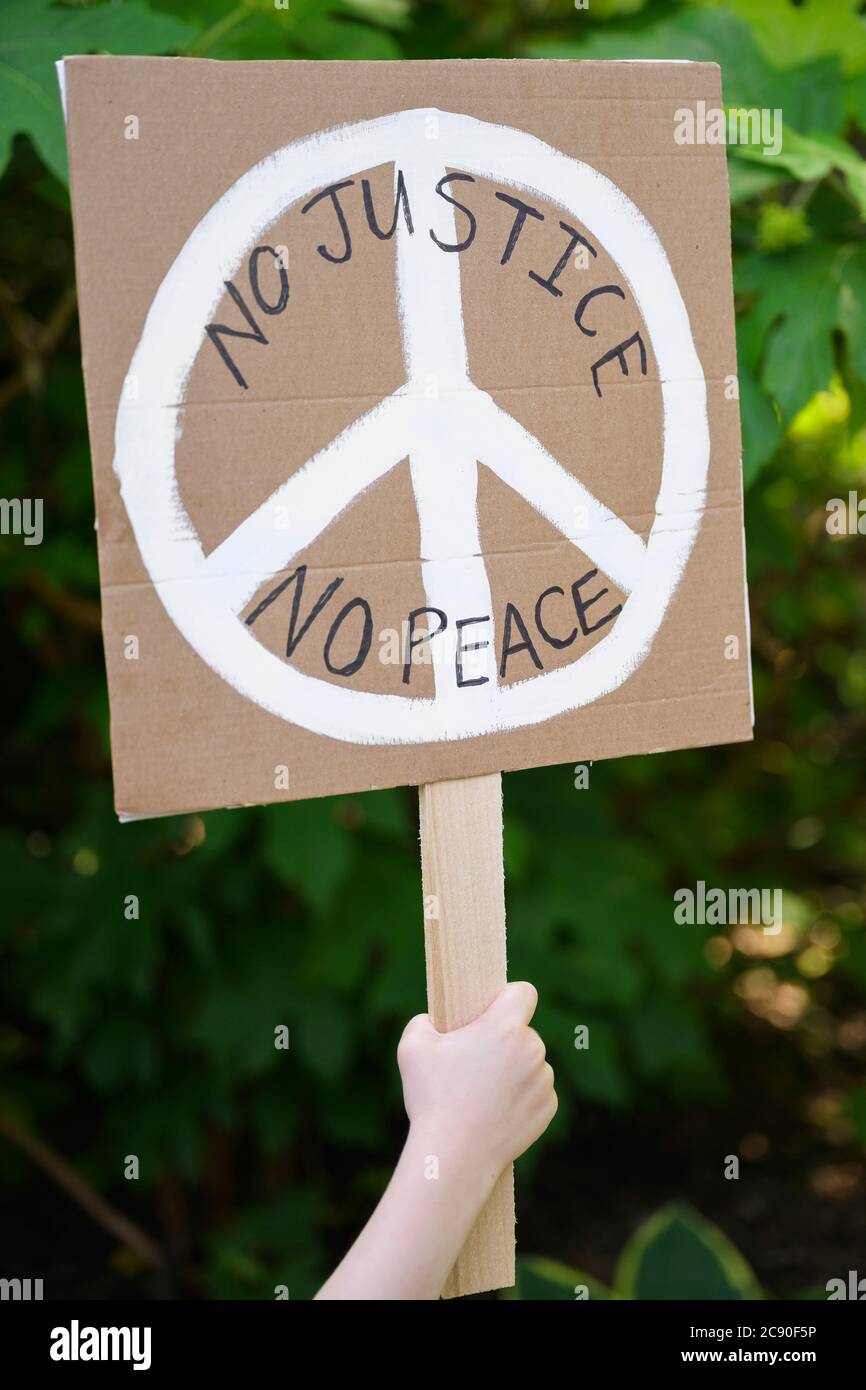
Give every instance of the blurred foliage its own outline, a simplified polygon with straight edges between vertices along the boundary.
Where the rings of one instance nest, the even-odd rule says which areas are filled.
[[[2,1110],[66,1150],[88,1179],[161,1235],[187,1288],[221,1296],[271,1297],[278,1282],[305,1298],[380,1191],[403,1132],[393,1050],[407,1017],[425,1007],[415,795],[409,790],[118,826],[112,812],[91,485],[82,391],[61,119],[52,63],[69,51],[178,52],[217,58],[674,57],[718,60],[728,104],[783,109],[784,139],[779,155],[733,146],[730,163],[757,733],[756,744],[621,760],[593,767],[588,790],[576,790],[570,767],[509,775],[505,782],[510,972],[539,986],[538,1024],[556,1068],[562,1107],[545,1145],[568,1144],[588,1104],[614,1111],[730,1099],[728,1059],[718,1039],[738,1029],[745,1048],[783,1035],[814,1095],[833,1095],[833,1123],[845,1142],[865,1144],[866,966],[863,871],[866,860],[864,539],[826,534],[827,501],[866,488],[866,28],[855,0],[671,3],[593,0],[588,10],[544,0],[293,0],[285,10],[267,0],[119,0],[107,5],[4,0],[0,24],[0,194],[4,231],[0,262],[2,495],[45,498],[46,537],[37,551],[0,537],[6,620],[0,898]],[[683,1287],[710,1263],[731,1289],[744,1288],[744,1270],[693,1218],[665,1216],[631,1252],[620,1293],[640,1297],[660,1246],[666,1287]],[[698,879],[720,886],[782,886],[787,910],[782,934],[673,925],[671,892]],[[0,1177],[26,1184],[30,1174],[14,1149],[0,1145]],[[142,1160],[136,1195],[120,1178],[125,1154]],[[538,1152],[518,1168],[522,1192],[531,1192]],[[289,1052],[274,1049],[274,1025],[290,1028]],[[590,1027],[590,1048],[573,1045],[579,1024]]]
[[[613,1299],[683,1301],[752,1300],[764,1297],[756,1278],[740,1254],[717,1228],[688,1208],[672,1205],[644,1221],[629,1239],[617,1263],[613,1285],[609,1288],[582,1272],[545,1258],[531,1257],[520,1260],[514,1297],[521,1300],[560,1300]]]

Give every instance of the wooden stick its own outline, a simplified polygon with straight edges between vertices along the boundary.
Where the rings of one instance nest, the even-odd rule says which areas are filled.
[[[424,903],[428,1009],[433,1025],[442,1032],[462,1026],[482,1013],[506,984],[506,945],[502,840],[503,836],[501,774],[426,784],[419,788],[421,851]],[[447,1282],[442,1296],[447,1298],[511,1286],[515,1277],[515,1222],[513,1168],[510,1164],[498,1181]]]

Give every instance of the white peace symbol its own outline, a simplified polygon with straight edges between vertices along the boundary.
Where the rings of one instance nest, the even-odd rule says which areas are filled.
[[[645,659],[675,591],[701,523],[710,451],[705,382],[683,301],[661,241],[633,203],[607,177],[524,132],[439,110],[419,109],[330,129],[292,143],[261,160],[220,197],[191,234],[155,295],[128,372],[138,386],[138,399],[121,399],[116,416],[114,469],[144,564],[167,612],[192,647],[219,676],[260,707],[313,732],[358,744],[413,744],[464,738],[533,725],[596,700],[619,686]],[[306,192],[390,162],[405,171],[416,235],[398,227],[397,278],[406,382],[309,460],[207,556],[178,494],[175,449],[188,376],[224,289],[261,233]],[[491,636],[491,678],[487,684],[463,687],[437,680],[433,698],[378,694],[344,687],[299,672],[261,644],[239,615],[252,596],[363,493],[408,456],[419,516],[423,581],[428,604],[458,616],[493,614],[475,503],[479,459],[586,554],[628,596],[609,633],[574,663],[506,686],[497,683]],[[469,380],[457,255],[439,251],[426,231],[434,227],[441,241],[454,240],[452,211],[434,191],[446,169],[456,169],[531,193],[568,211],[605,247],[627,282],[649,334],[659,371],[664,415],[663,466],[654,522],[646,543],[549,455],[542,445]],[[288,530],[273,525],[277,506],[289,517]],[[571,536],[580,507],[590,526]],[[425,386],[434,377],[439,399],[426,399]]]

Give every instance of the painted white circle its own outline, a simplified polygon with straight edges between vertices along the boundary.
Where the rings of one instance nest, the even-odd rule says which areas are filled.
[[[705,383],[681,294],[661,242],[635,205],[607,177],[524,132],[448,112],[422,108],[331,129],[287,145],[249,170],[215,203],[190,236],[155,295],[128,372],[136,391],[123,394],[116,416],[114,469],[144,564],[166,610],[181,633],[212,670],[252,702],[297,726],[355,744],[414,744],[465,738],[534,725],[597,700],[619,686],[644,661],[679,582],[702,520],[710,448]],[[437,252],[439,269],[433,271],[425,210],[438,218],[439,235],[446,235],[441,199],[421,211],[414,238],[398,232],[398,279],[407,383],[295,472],[278,492],[207,557],[178,494],[174,453],[188,377],[225,287],[263,231],[303,195],[384,164],[398,166],[429,194],[447,167],[551,201],[579,221],[615,261],[640,311],[658,365],[663,407],[663,464],[655,518],[646,544],[596,499],[506,412],[467,378],[459,296],[459,256]],[[359,691],[304,674],[262,645],[238,613],[251,596],[402,458],[409,456],[421,524],[424,582],[444,576],[445,591],[484,584],[483,561],[465,548],[449,555],[434,478],[424,459],[445,439],[443,404],[426,398],[422,379],[433,370],[448,407],[448,444],[466,443],[449,482],[457,499],[472,496],[474,461],[479,457],[562,531],[629,595],[610,632],[574,663],[507,686],[489,683],[423,698]],[[471,540],[478,524],[452,510],[450,530]],[[589,508],[590,530],[568,536],[577,505]],[[288,506],[289,531],[274,530],[273,506]],[[476,439],[496,456],[484,459]],[[426,254],[421,272],[411,259]]]

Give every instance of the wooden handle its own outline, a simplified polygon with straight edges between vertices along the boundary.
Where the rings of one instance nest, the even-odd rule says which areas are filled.
[[[503,833],[501,775],[497,774],[426,784],[419,788],[420,824],[428,1004],[431,1020],[439,1032],[461,1027],[482,1013],[506,984],[506,945],[502,837]],[[441,1294],[447,1298],[511,1286],[515,1278],[515,1222],[513,1168],[510,1164],[498,1181]]]

